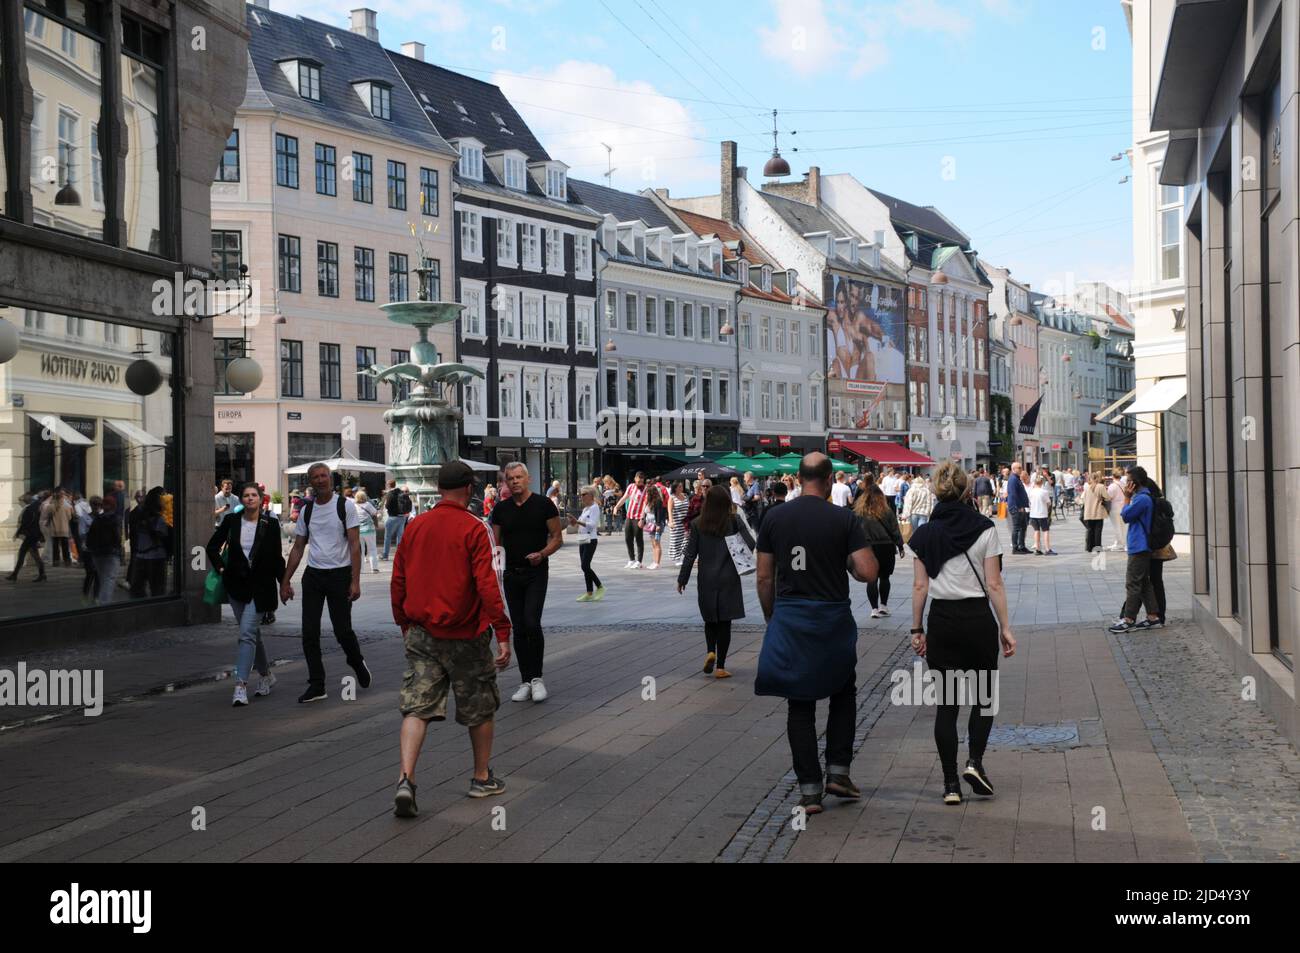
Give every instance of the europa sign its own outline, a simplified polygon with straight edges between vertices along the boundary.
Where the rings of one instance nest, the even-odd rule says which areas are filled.
[[[41,372],[49,376],[100,383],[115,384],[119,381],[123,368],[108,362],[43,353],[40,359]]]

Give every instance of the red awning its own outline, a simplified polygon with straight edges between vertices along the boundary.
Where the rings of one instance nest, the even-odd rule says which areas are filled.
[[[883,465],[904,466],[933,466],[937,462],[930,458],[900,445],[890,442],[850,441],[843,439],[840,443],[841,448],[862,457]]]

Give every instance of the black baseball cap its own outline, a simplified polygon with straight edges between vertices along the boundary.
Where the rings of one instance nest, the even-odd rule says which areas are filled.
[[[440,490],[457,489],[472,484],[474,477],[474,471],[466,464],[460,461],[451,461],[441,466],[438,476],[438,486]]]

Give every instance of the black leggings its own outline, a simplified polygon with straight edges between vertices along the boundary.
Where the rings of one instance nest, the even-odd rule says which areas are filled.
[[[724,668],[727,654],[731,640],[731,621],[712,622],[704,621],[707,651],[716,653],[716,664],[719,669]]]
[[[1166,607],[1166,598],[1163,580],[1163,571],[1164,561],[1151,559],[1149,563],[1149,577],[1158,609],[1159,617],[1163,623],[1165,619]]]
[[[592,559],[597,546],[597,540],[593,539],[579,543],[580,564],[584,577],[587,593],[592,593],[594,588],[603,588],[599,578],[591,567]]]
[[[876,545],[871,547],[879,565],[878,580],[867,583],[867,590],[868,598],[873,609],[881,605],[887,605],[890,591],[890,578],[895,568],[896,548],[892,545]]]
[[[630,561],[642,561],[644,554],[644,540],[643,531],[639,521],[628,518],[625,524],[625,540]]]
[[[55,536],[53,539],[53,564],[57,566],[61,563],[71,566],[70,544],[69,537],[63,536]]]
[[[41,537],[24,537],[19,549],[15,565],[11,575],[16,578],[21,570],[28,554],[31,554],[36,564],[40,576],[44,577],[46,573],[45,563],[41,554],[41,548],[44,541]]]
[[[934,727],[934,737],[943,769],[945,782],[955,782],[959,780],[957,765],[958,744],[957,725],[960,705],[941,705],[937,707]],[[982,715],[978,701],[971,706],[968,725],[969,731],[969,759],[980,763],[984,755],[994,719],[992,715]]]
[[[1102,544],[1102,531],[1104,523],[1104,519],[1094,519],[1090,520],[1085,520],[1086,534],[1086,540],[1085,547],[1087,552],[1092,552],[1101,548]]]

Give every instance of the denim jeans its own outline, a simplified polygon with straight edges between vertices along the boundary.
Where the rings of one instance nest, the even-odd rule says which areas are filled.
[[[1026,535],[1029,516],[1027,512],[1019,510],[1012,510],[1010,514],[1012,526],[1012,547],[1015,552],[1026,548]]]
[[[909,517],[913,532],[928,522],[929,518],[929,514],[914,514]]]
[[[94,560],[95,568],[98,578],[97,601],[98,605],[106,605],[112,602],[118,574],[121,567],[121,556],[115,553],[107,555],[95,555]]]
[[[269,673],[269,665],[260,634],[260,614],[253,602],[244,603],[228,595],[228,600],[239,628],[239,637],[236,670],[236,679],[241,682],[247,682],[253,667],[262,675]]]
[[[407,520],[405,515],[388,516],[385,521],[385,544],[383,550],[382,559],[388,559],[390,554],[390,545],[394,550],[399,545]]]

